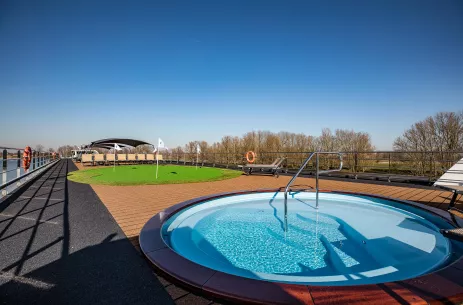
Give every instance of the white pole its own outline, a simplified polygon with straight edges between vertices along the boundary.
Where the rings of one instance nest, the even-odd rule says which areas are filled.
[[[157,166],[156,169],[156,179],[158,179],[158,153],[155,154]]]
[[[113,168],[115,171],[115,163],[116,159],[115,161],[116,157],[116,149],[114,146],[114,163]]]
[[[196,171],[198,168],[198,158],[199,154],[197,151],[197,155],[196,166]]]

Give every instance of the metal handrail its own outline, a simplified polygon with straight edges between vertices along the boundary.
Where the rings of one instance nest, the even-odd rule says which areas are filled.
[[[32,174],[36,173],[50,165],[55,163],[61,159],[57,159],[55,160],[49,160],[49,162],[42,165],[33,170],[23,174],[23,175],[20,176],[12,179],[1,185],[0,186],[0,190],[1,190],[17,182],[23,180],[21,179],[27,178],[28,180],[28,176],[32,175]]]
[[[6,193],[8,187],[16,183],[18,186],[22,184],[23,179],[29,180],[33,176],[40,171],[56,161],[60,159],[52,159],[50,154],[46,155],[47,154],[40,155],[39,153],[36,157],[35,153],[31,160],[32,169],[28,170],[21,174],[21,166],[20,162],[21,158],[4,158],[0,159],[3,164],[3,167],[1,171],[0,188],[0,198],[2,198]],[[13,161],[18,164],[14,168],[8,169],[8,161]],[[17,171],[17,175],[15,178],[8,180],[8,174]],[[5,150],[3,154],[5,157]],[[19,157],[19,150],[18,155]]]
[[[316,209],[318,209],[319,187],[319,174],[324,173],[333,172],[342,170],[343,164],[342,153],[338,152],[312,152],[304,162],[295,175],[291,179],[288,183],[285,188],[284,195],[284,214],[285,232],[287,232],[287,194],[292,184],[315,154],[316,158]],[[339,169],[325,170],[319,171],[319,154],[338,154],[340,161],[340,165]]]

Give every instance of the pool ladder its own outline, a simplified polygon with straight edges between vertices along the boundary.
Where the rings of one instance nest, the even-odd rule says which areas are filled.
[[[286,233],[288,231],[287,216],[287,210],[288,212],[287,203],[287,194],[292,184],[306,166],[311,159],[315,156],[316,158],[316,185],[315,189],[316,195],[316,209],[318,209],[319,189],[319,174],[338,171],[342,170],[343,164],[342,153],[338,152],[312,152],[308,157],[303,163],[297,172],[291,179],[288,183],[285,188],[284,195],[284,228]],[[319,154],[335,154],[339,156],[340,161],[340,165],[338,169],[326,170],[319,171]]]

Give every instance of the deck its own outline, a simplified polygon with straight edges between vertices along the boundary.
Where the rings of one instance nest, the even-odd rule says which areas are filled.
[[[26,303],[45,304],[210,304],[214,302],[190,293],[157,276],[137,249],[140,229],[150,217],[171,205],[195,197],[227,191],[282,187],[290,178],[283,176],[277,179],[269,176],[244,176],[229,180],[213,182],[178,185],[138,186],[92,186],[70,182],[66,178],[66,173],[78,169],[71,161],[62,160],[26,188],[8,200],[0,203],[0,304],[19,304]],[[435,189],[330,180],[321,180],[320,187],[324,189],[355,191],[411,200],[446,210],[452,193]],[[423,303],[424,299],[411,299],[406,287],[399,290],[384,284],[380,292],[374,290],[372,294],[381,293],[386,300],[397,303]],[[323,288],[313,296],[316,304],[333,303],[328,290]],[[299,178],[295,184],[302,186],[314,186],[314,180],[309,178]],[[463,289],[461,279],[450,279],[449,289]],[[368,304],[368,294],[361,296],[352,296],[356,304]],[[460,196],[457,207],[463,203]]]
[[[217,193],[241,190],[252,190],[268,188],[278,188],[286,185],[291,177],[284,176],[276,177],[260,175],[243,176],[234,179],[212,182],[176,185],[171,184],[167,185],[123,186],[112,186],[96,185],[92,186],[98,196],[104,203],[126,235],[137,247],[138,243],[138,235],[141,229],[148,219],[168,207],[180,202],[193,198]],[[320,180],[320,189],[329,190],[337,190],[367,193],[408,200],[443,209],[447,209],[452,196],[451,192],[430,188],[421,187],[391,186],[384,183],[367,183],[333,180]],[[294,187],[315,187],[315,179],[308,178],[296,178]],[[463,203],[462,195],[457,199],[457,206]]]

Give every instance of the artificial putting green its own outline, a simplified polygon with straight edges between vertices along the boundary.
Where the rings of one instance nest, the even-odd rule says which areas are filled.
[[[204,167],[185,166],[167,165],[160,165],[158,172],[158,179],[156,179],[156,165],[124,165],[126,166],[107,167],[75,171],[68,174],[68,179],[75,182],[90,184],[117,185],[135,185],[158,184],[170,184],[200,182],[213,181],[228,179],[240,176],[243,172],[232,170]]]

